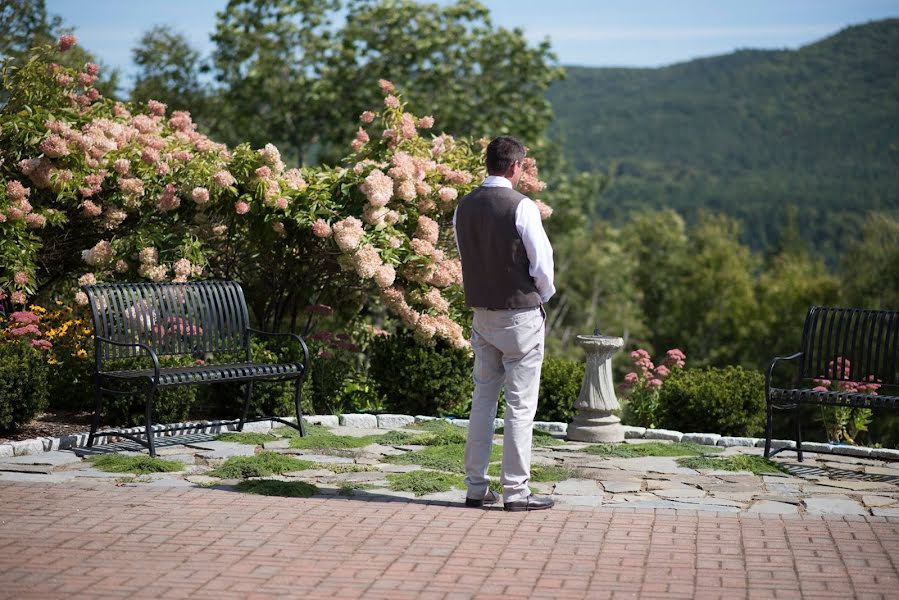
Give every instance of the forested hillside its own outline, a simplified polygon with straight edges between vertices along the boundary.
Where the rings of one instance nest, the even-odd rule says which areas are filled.
[[[553,85],[549,94],[556,115],[551,134],[562,143],[566,156],[578,169],[606,171],[614,176],[610,188],[597,200],[596,215],[617,220],[634,208],[671,207],[692,220],[703,207],[735,216],[744,221],[744,241],[759,250],[770,246],[788,205],[796,205],[800,233],[831,260],[841,253],[846,241],[856,236],[863,214],[872,210],[899,213],[899,19],[890,19],[847,28],[833,36],[797,50],[773,51],[746,50],[657,69],[596,68],[569,67],[566,79]]]

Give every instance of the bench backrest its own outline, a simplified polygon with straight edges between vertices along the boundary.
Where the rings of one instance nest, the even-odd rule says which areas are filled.
[[[806,318],[801,345],[802,355],[799,375],[804,379],[821,378],[833,381],[872,381],[888,385],[899,385],[899,312],[886,310],[872,310],[852,308],[811,307]]]
[[[87,285],[83,288],[89,299],[96,336],[127,344],[141,343],[150,347],[159,355],[169,355],[214,352],[245,352],[248,344],[247,330],[249,322],[247,305],[240,284],[230,281],[203,281],[182,283],[128,283]],[[140,348],[116,346],[98,342],[98,360],[141,356]]]

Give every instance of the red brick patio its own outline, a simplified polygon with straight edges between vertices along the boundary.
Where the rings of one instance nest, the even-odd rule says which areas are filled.
[[[899,519],[870,517],[841,518],[758,516],[667,510],[599,509],[586,511],[556,510],[525,514],[401,500],[383,501],[325,497],[306,499],[263,497],[211,489],[166,487],[17,483],[0,483],[0,598],[266,598],[270,597],[427,599],[500,598],[667,598],[899,598]]]

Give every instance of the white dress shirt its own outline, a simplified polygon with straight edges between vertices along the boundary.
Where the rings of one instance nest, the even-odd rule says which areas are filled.
[[[518,205],[515,215],[515,225],[524,245],[529,262],[529,273],[533,280],[544,304],[555,294],[553,250],[543,227],[538,208],[534,201],[526,197]],[[486,178],[481,185],[485,187],[498,187],[513,188],[511,181],[504,177],[491,175]],[[455,236],[456,215],[454,211],[453,222]],[[456,241],[458,248],[458,237]]]

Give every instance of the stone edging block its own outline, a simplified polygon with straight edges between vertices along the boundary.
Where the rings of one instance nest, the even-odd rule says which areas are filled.
[[[326,427],[389,428],[402,427],[409,424],[436,420],[440,418],[425,415],[375,414],[359,413],[339,415],[312,415],[303,417],[304,423]],[[713,433],[683,433],[675,431],[622,425],[625,439],[650,439],[691,442],[704,445],[758,447],[764,447],[764,438],[725,436]],[[85,432],[54,438],[38,438],[0,444],[0,458],[85,447],[89,434]],[[821,453],[899,461],[899,450],[851,446],[825,443],[804,442],[803,451]],[[236,430],[236,423],[223,421],[198,421],[170,424],[157,424],[152,427],[156,432],[169,427],[179,427],[179,431],[167,431],[162,435],[171,436],[181,433],[204,433],[211,434]],[[567,432],[567,423],[534,421],[534,429],[563,437]],[[265,433],[281,425],[279,421],[267,420],[245,423],[244,431]],[[796,445],[793,440],[774,440],[771,445],[772,449],[782,449],[795,450]],[[95,445],[104,445],[114,440],[115,436],[96,436]],[[469,420],[446,418],[445,420],[459,427],[468,427]],[[126,433],[139,434],[144,432],[143,425],[119,430]],[[504,426],[503,419],[495,418],[494,429]],[[283,420],[295,423],[296,417],[284,417]]]

